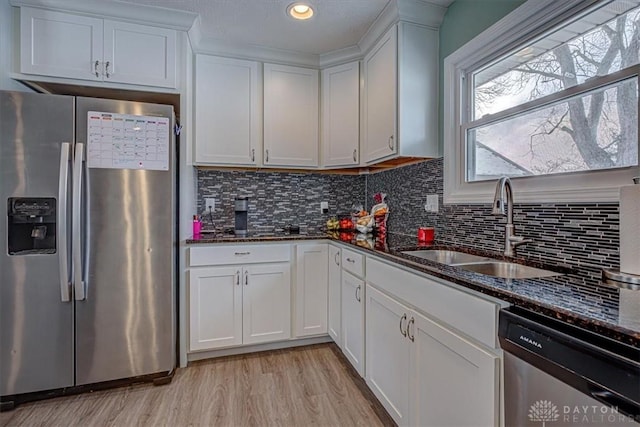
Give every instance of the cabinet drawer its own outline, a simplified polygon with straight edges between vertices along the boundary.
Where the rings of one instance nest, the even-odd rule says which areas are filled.
[[[364,277],[364,255],[358,253],[347,249],[342,249],[341,261],[343,269],[350,272],[355,275],[359,277]]]
[[[265,263],[276,262],[290,262],[290,245],[286,244],[281,245],[227,245],[204,247],[192,247],[189,251],[189,266],[196,266],[227,265],[234,264]]]
[[[434,278],[432,279],[417,275],[369,257],[367,261],[367,282],[414,306],[417,310],[439,321],[449,325],[492,348],[497,347],[497,328],[499,305],[455,288],[453,284]]]

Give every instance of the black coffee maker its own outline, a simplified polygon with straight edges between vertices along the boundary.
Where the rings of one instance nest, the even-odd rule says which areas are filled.
[[[235,228],[234,233],[238,236],[246,236],[248,232],[248,197],[237,197],[235,200]]]

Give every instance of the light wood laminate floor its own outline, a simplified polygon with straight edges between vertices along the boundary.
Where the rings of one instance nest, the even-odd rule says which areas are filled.
[[[363,381],[347,363],[335,344],[322,344],[312,346],[206,360],[190,364],[188,368],[178,370],[170,384],[162,386],[146,384],[53,399],[20,405],[13,411],[0,413],[0,425],[5,426],[309,426],[314,425],[337,426],[370,426],[393,425],[392,420],[365,386]]]

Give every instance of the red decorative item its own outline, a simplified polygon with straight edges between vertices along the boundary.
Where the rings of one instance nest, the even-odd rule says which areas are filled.
[[[435,230],[433,227],[420,227],[418,230],[418,241],[421,242],[431,242],[434,240]]]

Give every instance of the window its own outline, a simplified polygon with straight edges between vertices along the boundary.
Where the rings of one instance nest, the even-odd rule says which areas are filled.
[[[491,194],[493,181],[502,174],[516,179],[517,201],[594,201],[617,200],[619,186],[631,183],[631,177],[640,174],[638,158],[638,94],[640,67],[640,0],[561,2],[531,0],[445,60],[445,202],[487,202]]]

